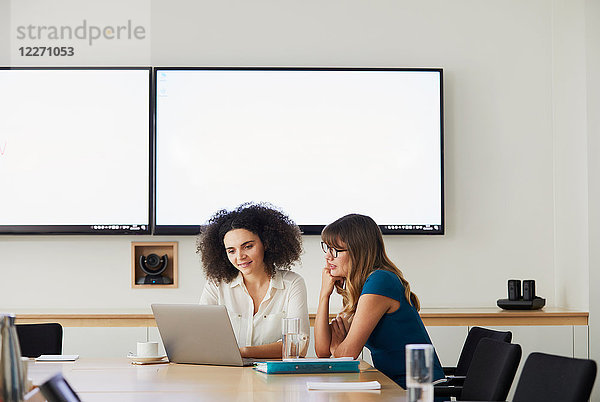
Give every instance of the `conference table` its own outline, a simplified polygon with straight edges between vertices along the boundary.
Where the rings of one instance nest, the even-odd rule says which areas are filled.
[[[234,367],[167,363],[146,365],[133,365],[125,358],[81,358],[74,362],[45,362],[27,361],[29,377],[35,385],[39,385],[55,374],[61,372],[83,401],[246,401],[289,402],[312,401],[406,401],[406,392],[386,376],[365,362],[361,362],[359,373],[313,374],[267,374],[257,371],[250,367]],[[320,391],[307,389],[306,382],[352,382],[378,380],[382,390],[356,391]]]

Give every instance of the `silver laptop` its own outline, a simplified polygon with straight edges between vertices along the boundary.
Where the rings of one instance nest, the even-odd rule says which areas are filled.
[[[242,359],[237,342],[225,306],[217,305],[183,304],[152,304],[151,307],[168,357],[171,362],[180,363],[235,366],[251,366],[257,359]]]

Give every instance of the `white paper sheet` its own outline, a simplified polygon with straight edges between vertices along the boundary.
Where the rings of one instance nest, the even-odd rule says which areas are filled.
[[[374,390],[381,389],[381,384],[377,381],[372,381],[368,382],[306,382],[308,390]]]

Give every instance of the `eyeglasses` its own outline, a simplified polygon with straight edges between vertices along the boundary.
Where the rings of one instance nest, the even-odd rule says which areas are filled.
[[[333,258],[336,258],[340,252],[348,251],[345,249],[337,249],[333,247],[331,247],[324,242],[321,242],[321,246],[324,253],[328,253],[329,252]]]

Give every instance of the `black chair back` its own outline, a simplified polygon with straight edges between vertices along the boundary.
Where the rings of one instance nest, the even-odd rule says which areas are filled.
[[[595,362],[591,360],[565,357],[536,352],[530,354],[525,363],[514,395],[513,402],[545,402],[550,401],[573,402],[581,402],[588,401],[590,396],[597,372],[597,367]]]
[[[485,338],[489,338],[503,342],[510,343],[512,339],[512,333],[509,331],[499,331],[478,327],[471,327],[464,344],[455,370],[453,375],[460,376],[466,376],[475,351],[479,343],[479,341]]]
[[[464,382],[460,399],[466,401],[498,401],[505,400],[508,394],[512,384],[521,358],[522,352],[520,345],[508,343],[488,338],[483,338],[479,343],[476,349]]]
[[[63,330],[61,325],[57,323],[45,323],[41,324],[17,324],[16,329],[21,351],[22,357],[38,357],[43,354],[62,354],[62,348]]]

